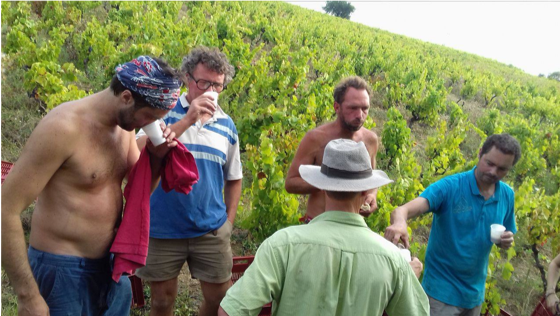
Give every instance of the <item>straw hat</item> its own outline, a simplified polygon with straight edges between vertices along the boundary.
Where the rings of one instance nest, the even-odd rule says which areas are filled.
[[[301,165],[299,168],[300,175],[304,180],[313,186],[326,191],[347,192],[361,192],[380,187],[389,183],[393,182],[382,170],[373,170],[371,164],[370,156],[363,142],[358,143],[354,141],[346,139],[337,139],[329,142],[326,147],[324,153],[322,166],[306,165]]]

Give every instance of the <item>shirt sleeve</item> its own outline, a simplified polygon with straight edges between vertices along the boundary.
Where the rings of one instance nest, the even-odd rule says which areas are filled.
[[[514,194],[512,190],[508,196],[508,210],[506,211],[506,215],[504,219],[504,225],[506,228],[506,230],[510,231],[515,234],[517,232],[515,215],[514,210]]]
[[[396,288],[385,310],[389,316],[397,315],[418,316],[429,316],[430,312],[429,301],[427,296],[409,264],[403,260],[401,264],[401,267],[395,274],[398,279]]]
[[[284,267],[274,249],[266,239],[258,249],[253,262],[245,272],[243,276],[228,290],[220,305],[230,316],[245,315],[258,315],[263,305],[267,304],[280,294],[284,278]]]
[[[429,204],[429,212],[439,213],[442,208],[441,207],[447,197],[451,195],[453,186],[452,186],[450,177],[446,177],[428,186],[420,196],[428,200]]]
[[[225,176],[226,180],[237,180],[242,179],[243,175],[242,172],[242,168],[240,156],[240,151],[238,134],[236,129],[233,130],[235,137],[235,142],[229,146],[228,151],[227,159],[225,167],[226,174]]]

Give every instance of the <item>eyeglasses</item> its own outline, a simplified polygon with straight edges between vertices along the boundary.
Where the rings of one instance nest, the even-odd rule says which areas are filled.
[[[195,79],[193,75],[189,73],[188,74],[191,79],[195,81],[197,87],[201,90],[206,90],[210,87],[213,87],[216,92],[220,92],[224,89],[224,85],[220,83],[213,82],[202,79]]]

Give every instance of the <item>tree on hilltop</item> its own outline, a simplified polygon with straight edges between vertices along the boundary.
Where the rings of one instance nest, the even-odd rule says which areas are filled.
[[[554,72],[550,74],[549,74],[547,78],[549,79],[553,79],[559,81],[560,81],[560,71],[555,71],[557,72]]]
[[[355,7],[349,2],[345,1],[326,1],[326,5],[322,8],[325,12],[334,16],[335,16],[346,19],[350,19],[350,15],[355,11]]]

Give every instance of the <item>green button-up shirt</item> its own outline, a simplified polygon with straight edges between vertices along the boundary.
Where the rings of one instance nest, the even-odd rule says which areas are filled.
[[[429,304],[428,299],[410,266],[401,255],[397,247],[369,229],[361,215],[337,211],[328,211],[318,216],[307,225],[294,226],[280,230],[262,243],[257,252],[254,261],[239,281],[230,288],[221,304],[222,308],[230,315],[257,315],[264,304],[273,301],[273,315],[303,316],[322,315],[382,315],[384,310],[390,315],[429,315]]]

